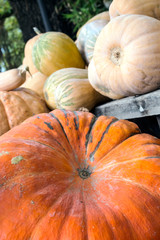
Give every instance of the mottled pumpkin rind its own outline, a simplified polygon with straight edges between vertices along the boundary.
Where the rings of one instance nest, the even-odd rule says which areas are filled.
[[[160,235],[159,221],[160,217],[160,140],[148,134],[141,134],[136,124],[125,120],[119,120],[114,117],[104,116],[97,118],[89,112],[75,112],[60,110],[55,110],[47,114],[43,113],[30,118],[0,137],[0,227],[0,239],[47,240],[51,238],[55,240],[93,240],[111,240],[115,239],[122,240],[140,240],[148,239],[160,240]],[[81,178],[85,173],[90,173],[86,179]]]

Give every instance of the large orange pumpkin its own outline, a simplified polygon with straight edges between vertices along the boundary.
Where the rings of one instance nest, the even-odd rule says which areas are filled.
[[[40,114],[30,118],[20,125],[14,128],[0,138],[0,240],[7,240],[80,240],[160,240],[160,140],[148,134],[141,134],[137,125],[126,120],[119,120],[114,117],[102,116],[96,119],[93,114],[86,112],[76,112],[55,110],[47,114]]]

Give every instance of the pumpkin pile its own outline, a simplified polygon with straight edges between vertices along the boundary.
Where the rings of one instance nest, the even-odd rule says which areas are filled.
[[[0,73],[0,123],[1,121],[0,128],[0,135],[1,135],[8,131],[15,126],[19,124],[29,117],[39,113],[49,112],[49,109],[47,107],[45,102],[37,93],[30,89],[19,87],[25,82],[26,78],[26,74],[28,70],[29,71],[28,67],[21,66],[18,68],[12,69],[5,72]]]
[[[101,116],[97,118],[90,112],[97,104],[132,95],[145,93],[160,87],[160,0],[129,0],[113,0],[108,11],[101,13],[91,19],[79,29],[75,43],[70,37],[63,33],[55,32],[39,33],[27,42],[24,51],[23,66],[0,74],[0,140],[0,240],[114,240],[160,240],[160,140],[151,135],[142,133],[135,123],[118,119],[113,116]],[[79,111],[85,107],[90,111]]]

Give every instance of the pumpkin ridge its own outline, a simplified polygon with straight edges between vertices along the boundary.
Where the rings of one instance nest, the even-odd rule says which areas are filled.
[[[66,213],[64,218],[60,226],[58,233],[57,240],[61,240],[62,239],[63,240],[61,237],[63,227],[65,224],[65,222],[69,214],[72,209],[73,197],[72,199],[72,203],[71,201],[70,207]]]
[[[41,128],[37,125],[33,123],[31,123],[29,124],[35,127],[35,128],[40,130],[41,131],[46,133],[50,135],[50,133],[46,130]],[[61,146],[65,153],[66,153],[66,150],[65,149],[59,141],[58,142],[56,138],[54,138],[55,142],[60,146]],[[48,145],[42,142],[38,142],[37,140],[31,140],[33,141],[47,146],[48,147],[51,145]],[[23,138],[23,140],[27,140],[32,141],[29,139]],[[41,119],[42,121],[44,120],[42,119]],[[52,145],[51,148],[53,148]]]
[[[16,141],[14,141],[14,138],[10,138],[10,140],[6,142],[11,142],[9,141],[14,142],[18,141],[17,140],[25,143],[25,142],[29,141],[27,142],[33,142],[37,144],[39,144],[46,147],[51,149],[55,151],[56,149],[51,146],[46,144],[42,142],[37,141],[32,139],[20,138],[16,138]],[[70,163],[70,167],[72,167],[72,169],[75,169],[75,166],[72,164],[75,162],[68,162]],[[65,153],[66,154],[68,153],[66,151],[60,143],[59,143],[62,148],[62,149]],[[56,139],[55,141],[58,143]]]
[[[127,228],[127,232],[129,232],[128,237],[129,235],[129,240],[135,240],[135,232],[133,232],[132,227],[133,229],[132,224],[125,214],[119,209],[118,210],[123,217],[124,217],[125,221],[126,224],[127,222],[127,227],[130,227],[128,228],[130,229]],[[107,223],[107,225],[112,235],[111,237],[110,235],[110,239],[117,239],[114,237],[116,237],[114,233],[114,230],[110,223],[107,220],[107,216],[104,214],[101,206],[99,206],[99,205],[94,199],[94,206],[95,204],[94,208],[97,208],[105,218]],[[112,213],[112,217],[113,215],[115,220],[116,218],[116,221],[119,221],[119,218],[117,218],[116,214],[112,207],[110,205],[106,205],[105,203],[105,207]],[[97,199],[98,199],[100,195],[99,195],[97,191],[96,194]],[[105,202],[106,203],[107,202],[101,201],[101,203],[103,206]],[[137,239],[138,239],[137,233],[136,235]],[[111,177],[110,179],[112,179]],[[132,239],[131,237],[132,235]],[[117,212],[117,209],[116,210]]]
[[[85,226],[84,229],[85,232],[84,235],[85,238],[83,239],[88,240],[89,240],[88,235],[88,229],[87,218],[86,207],[84,195],[84,188],[83,190],[84,186],[84,180],[82,184],[81,196],[82,198],[82,202],[84,203],[83,206],[83,222]]]
[[[37,143],[50,148],[54,150],[57,150],[51,146],[41,142],[37,141],[38,140],[24,139],[26,140]],[[60,145],[65,153],[66,154],[68,153],[66,151],[61,144],[54,138],[56,142]],[[70,162],[70,165],[73,169],[74,167],[74,165],[73,167],[72,162]]]
[[[137,132],[131,132],[130,135],[123,140],[118,144],[112,147],[108,153],[108,154],[112,152],[112,150],[114,150],[118,147],[128,139],[133,136],[138,135],[136,134],[140,134],[140,129],[138,128],[134,130],[137,130]],[[97,163],[97,168],[98,166],[101,162],[102,161],[104,160],[102,159],[106,156],[104,156],[100,159],[102,160],[98,160],[100,161]],[[119,121],[121,121],[120,119]]]
[[[62,229],[69,214],[72,209],[73,197],[72,197],[71,201],[72,200],[70,204],[70,207],[68,207],[68,211],[67,211],[63,220],[61,223],[58,233],[57,240],[61,240]],[[43,219],[48,213],[53,206],[53,203],[52,205],[48,210],[47,208],[47,212],[40,220],[40,222],[44,220]],[[57,201],[58,203],[59,198],[63,195],[62,194],[59,196],[58,197],[54,203],[54,205]],[[67,190],[65,189],[63,193],[68,190],[70,188],[67,188]],[[39,222],[38,220],[38,222],[37,225]]]
[[[89,158],[92,163],[94,160],[94,155],[97,150],[99,147],[106,133],[108,133],[110,127],[115,123],[119,121],[119,119],[115,118],[112,119],[112,120],[107,126],[101,137],[101,138],[97,144],[95,148],[90,154]]]
[[[135,158],[130,160],[126,160],[124,161],[118,162],[111,164],[104,165],[106,166],[103,168],[99,168],[100,169],[96,170],[96,173],[103,171],[104,169],[108,169],[108,168],[123,164],[124,164],[137,161],[141,161],[142,159],[142,161],[146,159],[153,159],[151,158],[158,160],[156,159],[160,159],[160,157],[145,157],[141,158]],[[97,166],[98,167],[98,163]],[[103,161],[103,158],[102,159]]]
[[[125,223],[127,223],[127,227],[128,227],[130,228],[126,230],[130,230],[128,231],[130,236],[130,240],[135,240],[135,236],[134,238],[135,233],[133,233],[132,226],[131,222],[130,221],[124,213],[120,210],[119,211],[125,220]],[[108,209],[109,207],[112,213],[112,208],[108,206]]]
[[[151,35],[149,36],[156,34],[156,32],[159,36],[159,30],[155,31],[155,29],[153,33],[149,32],[141,33],[142,34],[138,36],[134,36],[136,37],[130,41],[126,44],[124,49],[130,45],[130,44],[135,43],[133,42],[138,40],[138,42],[141,37],[147,38],[146,37],[146,35]]]
[[[87,147],[91,137],[92,128],[93,129],[96,122],[97,118],[96,116],[93,116],[89,126],[89,129],[86,135],[86,139],[85,143],[86,153],[87,155]]]
[[[155,192],[152,192],[145,186],[144,185],[134,181],[133,180],[122,177],[116,178],[118,177],[112,177],[114,176],[105,178],[105,180],[112,180],[125,182],[125,183],[133,185],[141,189],[147,193],[148,194],[152,196],[153,197],[154,195],[154,198],[158,200],[154,193]],[[160,196],[160,194],[156,192],[156,195]],[[160,176],[159,174],[158,176]]]
[[[72,150],[72,147],[66,133],[62,124],[58,118],[52,113],[48,113],[55,119],[56,119],[60,126],[67,140],[71,147]]]
[[[59,119],[52,113],[48,113],[55,119],[56,119],[60,126],[69,144],[71,148],[73,153],[74,153],[74,159],[78,166],[79,166],[79,162],[77,158],[77,156],[68,138],[63,126]],[[62,110],[64,114],[66,119],[67,119],[67,123],[68,122],[68,118],[65,110]]]
[[[53,205],[56,204],[63,195],[66,192],[71,188],[74,183],[72,182],[68,187],[67,189],[64,189],[63,193],[60,193],[55,200],[47,210],[45,214],[42,216],[41,217],[36,223],[36,227],[35,228],[32,232],[33,232],[31,236],[31,238],[35,239],[34,238],[34,232],[37,227],[39,227],[39,226],[44,219],[47,215],[51,209],[52,207],[53,209]],[[72,200],[70,204],[70,208],[69,206],[68,209],[67,213],[66,213],[61,225],[60,226],[58,233],[58,235],[56,239],[54,240],[61,240],[61,237],[62,229],[68,216],[69,216],[69,213],[72,209],[73,198],[72,196]],[[63,238],[62,240],[64,240]]]
[[[140,188],[141,192],[142,190],[141,194],[143,197],[143,192],[149,196],[149,200],[153,200],[154,202],[159,203],[160,202],[158,196],[160,195],[156,193],[157,196],[154,195],[154,192],[152,192],[142,185],[135,182],[134,181],[123,178],[105,178],[105,180],[114,180],[118,182],[120,181],[121,182],[127,184],[132,184],[134,188],[135,187]],[[140,230],[138,230],[138,233],[135,225],[134,227],[133,220],[131,223],[129,216],[127,217],[122,211],[124,210],[118,209],[123,215],[127,221],[127,224],[129,221],[131,228],[132,226],[131,230],[133,231],[133,236],[134,236],[133,240],[138,239],[139,239],[140,234]],[[135,202],[134,198],[130,198],[128,194],[128,199],[130,199],[133,203],[137,209],[138,212],[141,213],[140,209],[138,209],[137,200]],[[112,211],[110,212],[114,212],[111,210],[114,209],[115,203],[113,203],[113,208],[112,205],[106,206]],[[146,220],[150,223],[151,223],[151,219],[148,219],[150,218],[144,216],[144,221],[146,221]],[[100,201],[97,203],[104,205],[105,203],[105,201]],[[147,212],[147,208],[144,203],[144,208],[146,208],[146,212]],[[139,201],[139,204],[141,204],[141,201]],[[131,240],[130,236],[129,238],[126,238]],[[150,212],[148,215],[150,216]],[[148,238],[145,238],[145,239],[149,239]],[[149,238],[150,239],[152,239],[153,238]],[[128,227],[127,230],[128,232]],[[144,198],[143,200],[145,200]],[[158,205],[160,204],[156,204]],[[116,215],[115,216],[116,218]],[[124,225],[124,222],[123,223]]]
[[[68,138],[67,140],[67,136],[63,130],[64,135],[65,134],[67,141],[68,142],[71,149],[74,155],[73,161],[70,161],[72,168],[76,169],[77,167],[78,166],[75,166],[75,162],[79,167],[79,162],[77,161],[77,157],[75,152],[74,152],[73,148],[70,143],[69,140]],[[29,123],[29,124],[34,126],[41,131],[43,130],[43,131],[52,136],[50,133],[51,132],[53,131],[51,131],[49,132],[41,128],[35,124],[31,123]],[[68,156],[68,155],[65,148],[63,146],[60,142],[59,143],[55,137],[54,136],[54,141],[57,142],[57,143],[64,151],[67,156]],[[67,114],[65,110],[61,110],[64,114],[67,120],[67,125],[69,124]],[[53,121],[50,119],[54,117],[50,114],[52,113],[49,113],[50,121]],[[44,123],[44,121],[45,119],[38,118]],[[61,124],[60,126],[63,131]],[[51,125],[54,127],[54,124]],[[55,116],[54,119],[56,118]],[[58,123],[59,125],[59,120]],[[49,119],[48,120],[49,122]]]
[[[19,177],[23,177],[23,178],[31,176],[35,175],[33,176],[42,175],[42,176],[46,173],[52,173],[53,170],[49,171],[48,169],[47,171],[39,172],[31,172],[23,174],[19,174],[18,176],[16,175],[11,177],[4,181],[5,182],[0,183],[0,190],[4,185],[6,190],[7,187],[10,187],[10,183],[14,184],[12,183],[14,182],[10,182],[14,180],[15,182]],[[51,185],[54,183],[49,184]],[[39,191],[38,189],[37,193]],[[47,187],[49,186],[48,184]],[[35,191],[34,193],[36,193]]]
[[[6,116],[5,119],[6,119],[8,124],[7,124],[10,130],[10,128],[11,128],[9,123],[9,119],[6,111],[5,106],[2,100],[0,98],[0,101],[2,105],[4,112]],[[4,116],[3,117],[4,119]]]
[[[75,129],[78,130],[79,128],[79,117],[76,111],[74,111],[74,113],[76,117],[77,118],[74,118]]]
[[[104,218],[105,220],[105,222],[107,226],[107,230],[109,230],[110,239],[115,239],[114,232],[111,226],[107,220],[107,218],[104,213],[100,206],[94,201],[96,200],[93,200],[92,204],[94,204],[94,209],[97,209],[97,213],[99,211]],[[113,213],[113,211],[111,207],[107,206],[109,210]],[[98,195],[96,194],[96,196],[100,196]]]

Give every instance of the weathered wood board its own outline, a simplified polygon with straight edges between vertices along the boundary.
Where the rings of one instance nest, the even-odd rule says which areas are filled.
[[[120,119],[132,119],[155,115],[156,116],[160,114],[160,89],[157,90],[146,94],[141,95],[128,97],[121,99],[112,101],[99,106],[95,107],[93,113],[97,116],[103,115],[114,116]]]

